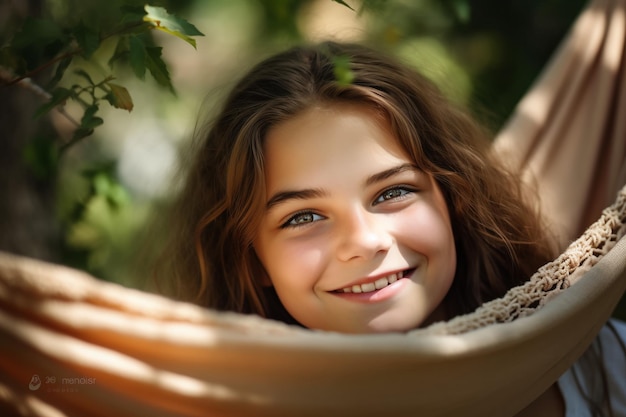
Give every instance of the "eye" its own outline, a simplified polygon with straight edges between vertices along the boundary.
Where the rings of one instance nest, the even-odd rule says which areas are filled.
[[[388,201],[395,201],[400,200],[410,194],[416,191],[407,187],[393,187],[382,192],[377,198],[374,202],[374,205],[382,203]]]
[[[300,212],[289,218],[285,223],[281,225],[281,228],[295,227],[307,225],[315,222],[324,219],[324,217],[309,211],[304,212]]]

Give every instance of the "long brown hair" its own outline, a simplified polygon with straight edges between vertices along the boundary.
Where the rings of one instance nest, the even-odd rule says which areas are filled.
[[[238,83],[227,98],[222,110],[200,138],[186,182],[174,211],[172,240],[163,255],[160,269],[178,282],[181,297],[215,309],[258,314],[271,318],[285,318],[278,299],[268,294],[260,284],[265,273],[254,252],[252,244],[265,202],[263,143],[268,129],[313,105],[349,101],[368,105],[384,116],[398,141],[418,167],[434,176],[444,195],[448,206],[457,250],[457,270],[453,284],[444,302],[449,316],[470,312],[484,302],[503,295],[506,290],[521,283],[552,256],[537,214],[524,203],[520,181],[505,170],[490,156],[488,135],[466,112],[447,101],[427,79],[391,57],[360,45],[326,42],[318,45],[296,47],[267,59],[256,66]],[[349,61],[349,70],[353,78],[349,84],[336,78],[337,60]]]

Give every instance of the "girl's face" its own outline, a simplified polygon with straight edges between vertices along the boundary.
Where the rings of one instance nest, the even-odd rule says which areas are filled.
[[[283,305],[294,318],[308,328],[354,333],[405,331],[416,328],[427,321],[443,318],[440,304],[451,285],[456,267],[456,252],[447,208],[441,191],[431,176],[417,169],[378,116],[366,107],[353,104],[337,104],[326,108],[314,107],[269,130],[265,146],[267,205],[253,246],[269,277]]]

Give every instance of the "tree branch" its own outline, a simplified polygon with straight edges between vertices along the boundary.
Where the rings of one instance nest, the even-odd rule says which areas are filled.
[[[49,93],[40,86],[33,82],[31,78],[25,76],[16,78],[12,72],[6,68],[0,67],[0,80],[4,86],[7,86],[16,84],[34,93],[38,96],[46,100],[50,100],[51,94]]]
[[[67,52],[54,58],[51,60],[46,62],[38,67],[27,73],[23,75],[10,80],[6,83],[3,84],[3,86],[8,86],[16,84],[20,82],[25,79],[31,78],[38,73],[60,61],[78,54],[82,52],[82,48],[79,48],[72,51]]]
[[[32,92],[36,95],[45,100],[48,101],[52,98],[52,95],[36,83],[31,78],[25,77],[19,77],[19,79],[15,78],[13,74],[8,70],[6,68],[0,67],[0,81],[6,82],[6,86],[15,84]],[[75,119],[62,107],[58,105],[57,111],[76,127],[80,127],[80,123]]]

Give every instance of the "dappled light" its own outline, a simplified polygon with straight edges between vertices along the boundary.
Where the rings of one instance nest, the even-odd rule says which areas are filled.
[[[626,288],[626,89],[626,0],[569,0],[516,2],[456,0],[161,0],[33,0],[0,3],[0,272],[0,413],[49,416],[393,416],[525,416],[545,393],[557,392],[559,406],[625,407],[623,374],[626,334],[624,296]],[[326,40],[362,43],[373,48],[335,43],[278,51]]]
[[[154,212],[161,213],[176,194],[177,186],[188,162],[185,152],[199,125],[212,117],[230,86],[261,58],[294,43],[333,39],[369,42],[397,55],[432,79],[453,100],[468,106],[494,130],[503,123],[523,90],[530,84],[580,8],[581,2],[562,2],[557,9],[524,4],[523,10],[463,1],[384,2],[348,1],[347,6],[331,0],[300,0],[292,2],[204,1],[165,2],[165,10],[190,22],[202,36],[191,30],[188,35],[173,36],[161,30],[152,30],[154,43],[160,47],[172,88],[158,86],[167,80],[155,78],[156,67],[149,67],[143,82],[134,76],[140,68],[122,57],[111,65],[110,57],[119,47],[115,38],[106,39],[88,60],[80,58],[71,63],[59,85],[67,86],[84,81],[87,73],[97,84],[112,74],[110,89],[117,94],[117,107],[103,103],[91,120],[81,120],[94,133],[71,147],[57,162],[51,140],[71,143],[84,112],[80,103],[69,101],[49,114],[55,130],[39,134],[46,140],[31,141],[26,135],[15,149],[30,143],[27,164],[20,172],[28,183],[32,169],[55,191],[48,194],[49,204],[29,209],[33,216],[43,216],[58,225],[43,233],[32,232],[32,245],[10,238],[18,232],[5,233],[0,248],[24,254],[37,253],[36,247],[60,262],[84,269],[99,277],[133,286],[141,285],[133,266],[139,247],[150,256],[150,245],[161,240],[152,233],[144,237]],[[41,0],[41,9],[15,8],[7,11],[17,16],[56,20],[62,27],[79,24],[108,36],[118,23],[121,1],[86,3],[73,0]],[[8,206],[6,215],[8,232],[21,222],[11,221],[21,210]],[[43,101],[25,89],[15,90],[38,106]],[[24,184],[20,191],[37,199],[37,191]],[[6,26],[2,34],[9,40],[18,26]],[[157,26],[159,17],[145,20]],[[141,11],[143,3],[136,2],[135,11]],[[119,108],[132,106],[130,113]],[[511,63],[519,66],[512,72]]]

